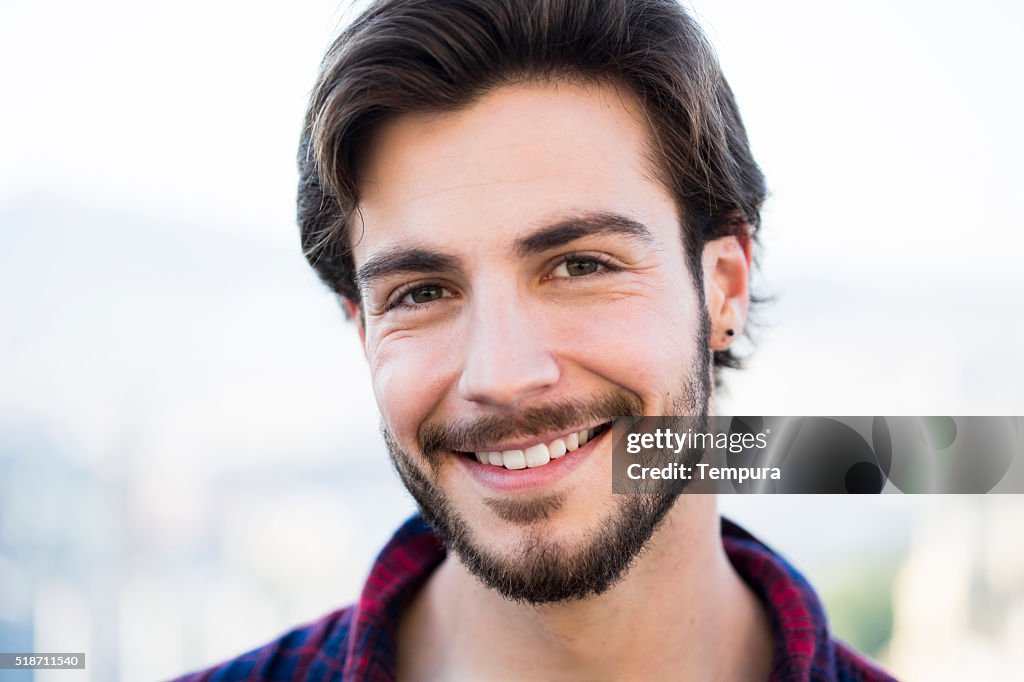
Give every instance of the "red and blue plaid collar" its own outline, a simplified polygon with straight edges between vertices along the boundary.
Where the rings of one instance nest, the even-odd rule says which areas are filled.
[[[853,650],[830,637],[823,608],[811,586],[792,566],[747,532],[727,519],[722,519],[721,533],[724,548],[735,569],[768,608],[773,628],[774,648],[771,682],[786,682],[802,680],[875,682],[895,679]],[[431,528],[417,515],[408,520],[380,553],[353,613],[348,636],[344,680],[392,680],[395,674],[397,622],[402,609],[446,555],[445,547]]]

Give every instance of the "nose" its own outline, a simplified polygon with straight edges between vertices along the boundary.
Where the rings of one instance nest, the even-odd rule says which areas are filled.
[[[463,365],[458,387],[460,398],[492,407],[513,407],[525,399],[535,396],[557,383],[560,375],[559,366],[547,342],[542,319],[531,315],[524,302],[514,296],[476,298],[468,323]]]

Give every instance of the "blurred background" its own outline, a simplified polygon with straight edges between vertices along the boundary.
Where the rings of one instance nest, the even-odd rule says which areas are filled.
[[[294,156],[304,107],[322,52],[353,10],[336,2],[11,2],[5,3],[0,33],[0,651],[87,652],[86,671],[0,671],[0,680],[159,680],[239,654],[355,598],[374,555],[413,506],[390,467],[377,432],[378,417],[355,331],[301,258],[294,221]],[[1024,329],[1020,189],[1024,4],[986,0],[970,3],[865,0],[855,4],[715,0],[692,5],[724,64],[772,191],[764,216],[761,290],[777,300],[761,312],[760,343],[747,371],[729,375],[719,414],[1024,415]],[[1022,496],[732,497],[721,499],[722,510],[797,564],[820,590],[836,633],[911,680],[1013,679],[1024,666],[1024,504]]]

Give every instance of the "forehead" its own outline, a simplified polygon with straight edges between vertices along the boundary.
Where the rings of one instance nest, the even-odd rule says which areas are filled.
[[[406,115],[382,125],[365,157],[360,186],[360,213],[363,231],[353,250],[358,264],[370,250],[400,241],[446,241],[456,244],[468,240],[514,238],[541,223],[584,212],[603,211],[625,215],[645,223],[655,222],[667,210],[676,215],[670,193],[658,179],[650,153],[650,132],[639,104],[629,91],[609,85],[588,85],[562,81],[546,83],[530,83],[498,88],[467,107],[454,112]]]

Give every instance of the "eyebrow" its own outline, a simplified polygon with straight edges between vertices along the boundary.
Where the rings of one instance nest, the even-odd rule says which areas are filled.
[[[624,235],[648,243],[656,242],[651,232],[643,223],[616,213],[598,212],[572,217],[543,227],[528,235],[517,240],[515,246],[516,253],[521,257],[539,254],[549,250],[563,246],[583,237],[599,235]]]
[[[357,269],[354,280],[361,291],[379,280],[395,274],[412,272],[423,273],[458,270],[460,264],[457,258],[420,248],[406,248],[398,247],[375,254],[369,258],[366,263]]]

